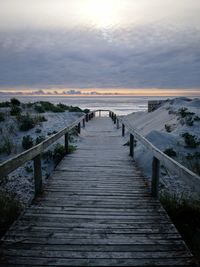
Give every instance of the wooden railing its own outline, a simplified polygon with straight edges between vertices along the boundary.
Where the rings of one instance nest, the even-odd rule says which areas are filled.
[[[31,160],[33,160],[34,164],[34,176],[35,192],[35,196],[41,192],[42,188],[42,175],[41,158],[42,154],[44,151],[46,149],[55,142],[63,136],[64,135],[66,155],[68,152],[68,143],[69,131],[76,127],[79,134],[81,131],[81,122],[84,129],[85,125],[85,122],[87,122],[92,119],[95,115],[95,112],[91,112],[82,116],[68,126],[63,129],[57,133],[45,140],[39,144],[6,161],[1,164],[0,165],[0,179],[1,179],[9,174],[13,171],[27,162]]]
[[[110,111],[109,115],[119,130],[119,125],[121,122],[122,130],[122,136],[126,135],[125,134],[125,129],[127,129],[130,136],[130,156],[134,157],[134,139],[136,139],[142,143],[148,150],[150,150],[153,156],[152,165],[152,172],[151,176],[152,176],[151,190],[154,197],[158,197],[159,193],[159,183],[160,165],[162,165],[171,172],[175,174],[183,180],[187,184],[196,192],[200,193],[200,177],[179,163],[168,156],[156,147],[149,141],[144,137],[129,123],[125,117],[121,117],[117,116],[114,112]]]

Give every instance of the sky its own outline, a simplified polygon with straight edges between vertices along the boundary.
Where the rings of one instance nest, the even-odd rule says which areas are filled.
[[[200,93],[200,0],[194,0],[74,0],[0,0],[0,90],[20,90],[45,89],[56,90],[81,89],[98,91],[100,87],[104,91],[136,92],[141,89],[156,90],[161,93],[167,90],[176,90]]]

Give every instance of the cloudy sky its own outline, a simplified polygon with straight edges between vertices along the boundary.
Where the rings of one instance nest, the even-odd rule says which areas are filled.
[[[125,90],[127,88],[138,88],[183,89],[200,90],[200,0],[194,0],[75,0],[1,0],[0,5],[0,89],[39,88],[86,88],[116,88]]]

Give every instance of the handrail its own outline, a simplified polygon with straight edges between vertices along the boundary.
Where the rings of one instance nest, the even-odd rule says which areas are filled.
[[[92,111],[82,116],[68,126],[64,128],[60,131],[42,142],[39,144],[15,156],[0,164],[0,179],[1,179],[9,174],[13,171],[27,162],[33,159],[34,161],[34,169],[35,191],[35,195],[36,195],[41,192],[42,188],[42,180],[41,159],[41,155],[44,150],[52,144],[63,136],[65,135],[65,146],[66,154],[68,151],[68,134],[70,130],[77,126],[78,126],[78,131],[80,134],[81,128],[81,122],[83,122],[83,127],[85,127],[85,121],[87,122],[94,117],[94,111]]]
[[[119,128],[119,121],[122,125],[122,136],[124,136],[125,132],[125,128],[127,129],[130,134],[130,154],[133,158],[134,156],[134,137],[138,140],[146,147],[151,151],[153,155],[152,168],[152,195],[156,197],[158,197],[159,189],[159,174],[160,164],[161,164],[174,173],[180,177],[195,191],[200,193],[200,177],[196,174],[185,167],[173,159],[168,156],[155,146],[137,131],[134,127],[130,125],[126,118],[117,116],[114,112],[110,112],[110,116],[114,122],[115,123],[117,124],[117,128]]]

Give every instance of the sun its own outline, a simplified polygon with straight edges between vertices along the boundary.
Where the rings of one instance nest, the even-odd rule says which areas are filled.
[[[120,17],[119,13],[120,11],[120,5],[118,0],[86,0],[81,7],[81,12],[83,17],[91,24],[98,28],[109,28],[113,27],[117,24],[119,23]]]

